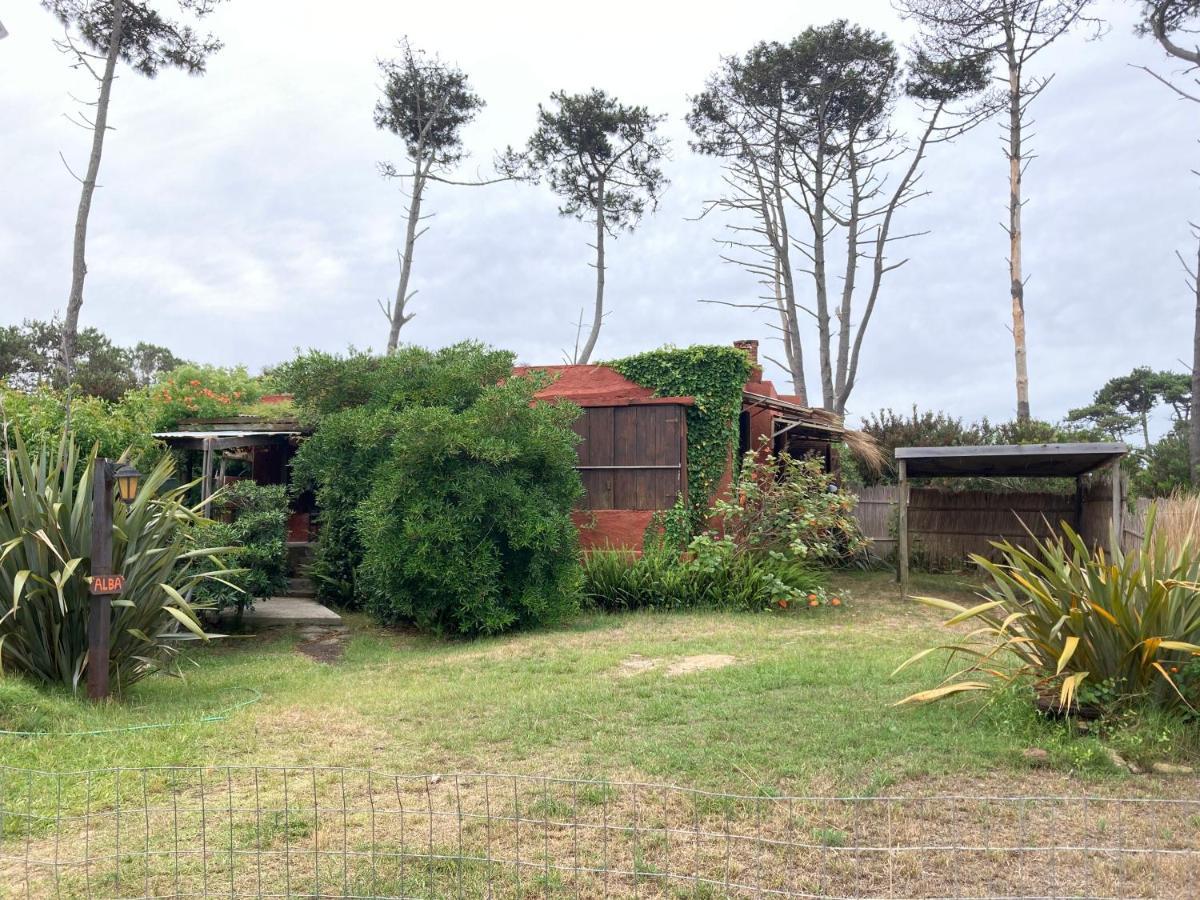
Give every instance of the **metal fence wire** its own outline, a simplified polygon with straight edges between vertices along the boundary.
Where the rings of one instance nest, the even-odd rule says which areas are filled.
[[[726,794],[644,783],[485,774],[406,776],[348,768],[231,766],[100,770],[59,773],[0,768],[0,897],[20,897],[643,898],[1194,897],[1200,893],[1200,799],[1119,799],[1099,797],[798,797]]]

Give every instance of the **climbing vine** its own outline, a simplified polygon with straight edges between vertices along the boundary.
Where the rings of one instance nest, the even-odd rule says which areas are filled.
[[[698,345],[680,349],[668,347],[605,363],[626,378],[653,391],[658,397],[687,396],[694,398],[694,404],[686,409],[688,433],[687,460],[689,505],[695,521],[701,520],[723,475],[738,437],[738,421],[742,403],[742,392],[751,372],[751,364],[745,352],[735,347]]]

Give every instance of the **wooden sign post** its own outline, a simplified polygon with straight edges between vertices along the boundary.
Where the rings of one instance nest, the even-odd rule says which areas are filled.
[[[93,478],[93,517],[91,537],[91,574],[89,616],[87,630],[88,638],[87,691],[90,700],[103,700],[109,696],[109,663],[111,608],[110,596],[123,588],[123,578],[112,574],[113,491],[110,462],[106,459],[97,458],[94,465]]]

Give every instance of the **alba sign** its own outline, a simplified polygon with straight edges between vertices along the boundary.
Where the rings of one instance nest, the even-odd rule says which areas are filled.
[[[91,595],[103,595],[118,594],[124,590],[124,579],[123,575],[115,574],[113,575],[96,575],[91,578],[90,591]]]

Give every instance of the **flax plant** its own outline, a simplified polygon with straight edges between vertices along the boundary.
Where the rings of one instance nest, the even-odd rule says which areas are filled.
[[[82,467],[74,440],[67,436],[56,450],[45,449],[33,456],[17,435],[12,446],[5,446],[4,496],[0,512],[0,672],[20,673],[40,682],[65,684],[77,689],[84,682],[89,664],[87,634],[94,450]],[[196,547],[196,525],[202,521],[199,511],[183,502],[190,485],[168,486],[175,467],[166,456],[143,479],[137,498],[130,504],[115,503],[112,542],[114,572],[124,575],[126,589],[112,600],[110,683],[117,693],[155,671],[173,671],[180,640],[208,640],[189,599],[195,586],[207,578],[230,582],[240,571],[223,565],[221,557],[229,548]]]
[[[998,563],[977,555],[971,558],[990,579],[980,593],[981,603],[971,607],[932,597],[914,598],[923,604],[952,613],[945,626],[976,626],[955,641],[924,650],[903,663],[896,671],[938,651],[948,651],[947,667],[961,657],[970,663],[947,676],[939,686],[907,697],[899,703],[932,701],[965,692],[994,690],[1018,682],[1030,682],[1041,697],[1050,695],[1059,712],[1069,713],[1080,707],[1080,694],[1103,687],[1122,704],[1141,703],[1194,710],[1198,697],[1189,695],[1187,674],[1200,664],[1200,556],[1189,538],[1175,545],[1155,525],[1155,510],[1150,510],[1143,545],[1131,552],[1091,550],[1075,531],[1064,525],[1062,535],[1039,540],[1030,535],[1032,551],[1008,542],[994,543],[1002,558]]]

